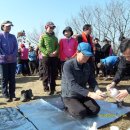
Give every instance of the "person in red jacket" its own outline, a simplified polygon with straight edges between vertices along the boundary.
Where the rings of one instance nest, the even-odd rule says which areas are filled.
[[[68,26],[69,27],[66,27],[63,31],[63,36],[64,34],[65,38],[60,39],[59,46],[60,44],[60,55],[61,67],[61,71],[62,69],[65,61],[66,61],[74,57],[76,53],[77,49],[78,43],[74,38],[72,38],[73,33],[72,28]]]
[[[91,34],[92,32],[92,26],[90,24],[86,24],[83,26],[83,30],[82,34],[78,35],[77,37],[78,43],[85,42],[83,43],[90,44],[91,48],[91,50],[94,56],[96,50],[94,45],[93,42],[93,38]],[[93,73],[95,73],[95,65],[94,61],[95,63],[95,58],[93,57],[91,57],[88,62],[92,65],[91,66]]]
[[[96,51],[95,50],[95,48],[93,42],[93,38],[91,34],[92,32],[92,28],[90,24],[86,24],[83,26],[83,30],[82,34],[78,35],[77,39],[78,41],[78,43],[85,42],[85,43],[89,43],[91,47],[92,52]]]

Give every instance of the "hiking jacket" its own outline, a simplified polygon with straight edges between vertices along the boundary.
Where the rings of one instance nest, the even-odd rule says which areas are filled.
[[[18,44],[17,43],[16,37],[12,34],[3,32],[1,33],[0,34],[0,64],[13,63],[15,63],[17,60]],[[7,60],[9,56],[10,58],[11,56],[11,60],[9,61]]]
[[[119,58],[118,56],[110,56],[108,57],[107,57],[103,59],[101,59],[101,61],[104,65],[109,66],[113,67],[111,66],[113,66],[118,62]]]
[[[28,55],[29,61],[36,61],[36,52],[34,51],[30,51]]]
[[[73,38],[67,39],[69,38],[64,38],[62,39],[61,39],[59,43],[60,47],[60,51],[59,56],[60,54],[60,60],[62,61],[66,61],[67,58],[73,58],[73,56],[75,56],[77,50],[78,42]]]
[[[113,80],[117,85],[123,77],[126,76],[130,76],[130,61],[128,61],[124,58],[126,57],[121,56],[120,59],[118,66],[117,71]]]
[[[44,33],[41,37],[39,41],[39,48],[41,51],[43,55],[44,56],[48,57],[50,53],[55,52],[53,51],[58,51],[59,47],[58,43],[58,39],[54,36],[56,35],[51,35],[47,33]]]
[[[29,51],[28,48],[23,47],[22,49],[21,47],[21,59],[24,60],[28,60],[28,55]]]
[[[87,35],[89,36],[87,37],[84,32],[83,31],[81,35],[78,35],[77,39],[78,41],[78,43],[85,42],[90,44],[91,45],[91,49],[93,53],[95,51],[95,47],[93,43],[93,39],[91,35]]]

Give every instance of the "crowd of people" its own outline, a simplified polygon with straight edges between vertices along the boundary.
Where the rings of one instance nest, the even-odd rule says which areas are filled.
[[[120,48],[122,56],[116,56],[113,51],[111,43],[107,38],[103,40],[105,46],[100,46],[98,38],[93,38],[91,32],[92,34],[92,26],[89,24],[84,24],[82,33],[74,36],[72,28],[68,26],[63,31],[64,38],[61,38],[58,42],[58,39],[55,35],[54,30],[56,27],[53,22],[47,22],[45,26],[45,32],[40,36],[37,48],[35,49],[30,45],[28,49],[23,43],[21,43],[19,49],[18,46],[16,37],[12,34],[10,34],[11,28],[13,25],[11,21],[6,21],[1,24],[0,43],[0,59],[1,81],[2,93],[6,100],[8,102],[17,100],[15,93],[16,84],[15,81],[15,75],[18,74],[29,75],[27,76],[38,74],[40,79],[43,83],[43,89],[45,92],[49,92],[49,95],[53,95],[56,90],[56,79],[59,73],[62,79],[61,83],[61,87],[62,93],[61,95],[67,111],[72,115],[78,117],[83,118],[89,115],[96,115],[100,111],[100,107],[95,100],[101,100],[105,99],[105,94],[100,89],[96,80],[96,77],[100,75],[100,69],[104,77],[106,77],[109,75],[115,75],[111,84],[108,84],[106,88],[109,92],[111,88],[116,87],[116,86],[125,75],[130,75],[130,39],[124,37],[121,41]],[[123,100],[130,92],[130,87],[126,90],[120,90],[120,92],[116,98]],[[86,87],[88,84],[89,88]],[[93,90],[93,92],[89,90]]]

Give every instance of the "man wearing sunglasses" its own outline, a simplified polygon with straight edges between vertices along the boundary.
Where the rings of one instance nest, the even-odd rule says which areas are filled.
[[[81,42],[78,46],[77,50],[78,50],[76,58],[66,61],[63,67],[62,84],[61,83],[62,89],[62,95],[63,101],[67,110],[72,116],[80,118],[85,118],[83,117],[95,115],[99,112],[100,108],[99,106],[94,99],[100,100],[104,99],[103,93],[102,92],[98,87],[97,81],[95,79],[93,71],[91,69],[90,63],[88,62],[89,58],[93,56],[93,53],[92,53],[90,44],[84,43],[86,42]],[[90,90],[86,87],[88,83],[89,87],[89,88],[93,90],[95,92],[90,92]]]
[[[56,83],[55,83],[57,67],[57,59],[59,46],[58,44],[58,40],[55,35],[54,32],[55,27],[56,27],[53,22],[47,22],[45,26],[46,31],[45,32],[41,37],[39,41],[39,48],[42,53],[43,57],[42,61],[41,61],[40,65],[42,65],[43,70],[40,71],[43,71],[43,84],[44,90],[45,92],[50,91],[49,95],[50,95],[54,94]]]

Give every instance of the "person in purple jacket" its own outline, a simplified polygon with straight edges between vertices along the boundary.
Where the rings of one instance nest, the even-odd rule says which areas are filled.
[[[1,80],[2,94],[3,96],[6,100],[6,102],[10,102],[14,100],[14,101],[18,99],[15,96],[15,80],[16,64],[17,54],[18,50],[18,46],[16,38],[13,34],[10,34],[11,29],[11,25],[12,27],[13,25],[11,21],[6,21],[1,24],[1,28],[2,32],[0,34],[0,66],[1,76]]]

